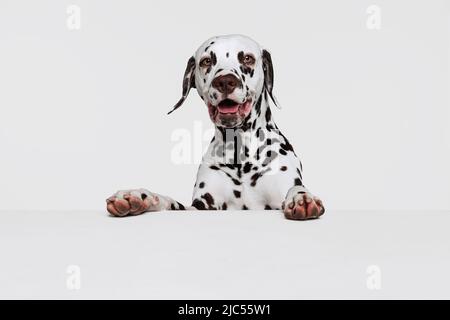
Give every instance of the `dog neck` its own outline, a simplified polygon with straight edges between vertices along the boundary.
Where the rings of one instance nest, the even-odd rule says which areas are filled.
[[[209,149],[207,153],[207,158],[212,162],[222,165],[233,166],[241,164],[247,161],[251,161],[255,159],[259,159],[259,149],[269,141],[278,141],[278,139],[271,139],[271,137],[278,136],[278,129],[273,119],[271,112],[267,92],[264,90],[254,104],[250,113],[243,122],[240,127],[232,128],[225,128],[216,126],[215,131],[215,135],[212,141]]]
[[[215,140],[224,143],[230,142],[229,137],[239,136],[243,138],[249,135],[256,135],[257,130],[265,130],[269,131],[273,130],[277,128],[273,120],[272,115],[270,108],[268,97],[266,90],[264,90],[255,101],[249,114],[244,120],[242,124],[238,127],[232,128],[226,128],[218,126],[215,127]]]

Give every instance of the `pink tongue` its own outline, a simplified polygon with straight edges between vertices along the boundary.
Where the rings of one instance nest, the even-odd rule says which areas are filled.
[[[218,107],[220,113],[226,114],[231,113],[236,113],[238,111],[239,107],[239,105],[234,105],[236,106],[224,107],[220,107],[219,105],[219,109]]]

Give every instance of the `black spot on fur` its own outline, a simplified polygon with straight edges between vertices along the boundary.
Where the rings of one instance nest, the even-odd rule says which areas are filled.
[[[205,205],[202,201],[198,199],[194,199],[192,205],[194,207],[199,210],[206,210],[206,206]]]
[[[279,169],[282,171],[286,171],[287,170],[287,166],[283,166]]]
[[[269,122],[271,119],[271,113],[270,108],[267,108],[266,111],[265,116],[266,122]]]
[[[264,160],[262,164],[263,168],[264,167],[271,163],[278,155],[276,152],[272,151],[267,151],[266,156],[267,156]]]
[[[244,173],[248,173],[251,169],[252,166],[250,162],[246,162],[243,168],[243,171]]]
[[[206,52],[210,47],[210,46],[214,44],[215,42],[214,41],[212,42],[206,47],[204,51]]]
[[[250,185],[254,187],[255,185],[256,187],[257,180],[261,177],[266,173],[272,169],[269,168],[265,169],[266,170],[260,172],[256,172],[256,173],[252,175],[251,179],[252,181]]]
[[[261,140],[259,141],[263,141],[265,139],[265,135],[264,131],[260,128],[259,128],[256,133],[256,137],[257,137]]]
[[[222,206],[222,210],[227,210],[227,203],[224,202]]]
[[[260,115],[261,111],[261,104],[262,98],[261,95],[257,102],[254,108],[255,108],[256,111],[258,116]]]
[[[207,203],[209,208],[213,208],[212,207],[214,204],[214,199],[210,193],[205,193],[205,194],[201,196]]]
[[[302,179],[302,175],[300,169],[296,168],[296,170],[300,178],[301,179]]]
[[[272,210],[272,209],[269,205],[265,205],[265,208],[263,209],[268,210]]]
[[[293,147],[292,146],[289,142],[285,141],[287,143],[281,143],[280,146],[283,150],[288,151],[293,151]]]
[[[141,199],[144,200],[148,197],[146,194],[142,193],[141,195]]]
[[[284,144],[280,146],[287,151],[292,151],[294,154],[295,156],[295,153],[292,146],[287,139],[282,133],[283,132],[279,131],[279,135],[284,139]],[[301,162],[300,165],[301,167]]]
[[[236,190],[233,190],[233,192],[236,198],[240,198],[241,196],[241,192]]]
[[[227,52],[226,55],[227,58],[229,58],[229,52]]]
[[[210,169],[215,170],[219,170],[219,167],[215,166],[216,165],[212,165],[211,164]]]
[[[239,51],[237,57],[238,57],[238,61],[242,64],[244,63],[244,53],[243,51]]]
[[[242,206],[242,210],[248,210],[248,208],[245,204]]]
[[[294,183],[294,185],[298,185],[301,186],[302,184],[302,183],[300,178],[295,178]]]
[[[249,121],[248,123],[248,119],[251,113],[250,113],[244,121],[244,122],[241,126],[241,130],[245,132],[249,129],[251,125]]]
[[[202,182],[199,184],[199,188],[204,188],[205,184],[206,183]]]
[[[175,203],[171,203],[171,207],[170,205],[171,210],[176,210],[176,208],[174,204]]]
[[[232,170],[234,170],[234,164],[230,164],[229,163],[225,164],[220,164],[221,167],[226,167]],[[232,176],[228,174],[229,178],[230,177]]]
[[[215,66],[217,62],[217,58],[215,53],[212,51],[211,52],[211,61],[213,66]]]
[[[283,149],[280,148],[279,151],[279,153],[283,155],[287,155],[287,152]]]
[[[246,158],[247,157],[248,159],[249,155],[249,149],[246,145],[244,148],[244,153]]]
[[[235,185],[241,185],[241,182],[238,180],[234,178],[232,180]]]
[[[181,203],[177,202],[178,206],[179,206],[179,210],[185,210],[184,204],[183,206]]]
[[[253,176],[252,174],[251,181],[252,179],[251,186],[255,186],[257,181],[262,175],[260,172],[255,173]]]

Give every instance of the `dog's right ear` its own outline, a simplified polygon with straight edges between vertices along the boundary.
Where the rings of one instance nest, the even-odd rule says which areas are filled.
[[[173,108],[168,114],[172,113],[172,112],[180,107],[183,103],[187,97],[191,88],[195,88],[195,66],[196,68],[195,58],[192,56],[188,61],[186,69],[184,75],[182,86],[182,96],[180,99]]]

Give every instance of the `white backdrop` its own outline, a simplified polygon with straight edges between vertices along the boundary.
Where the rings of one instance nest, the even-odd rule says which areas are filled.
[[[271,51],[275,68],[275,92],[283,108],[273,111],[277,123],[303,160],[305,183],[312,191],[323,198],[329,210],[364,210],[379,209],[412,210],[417,209],[450,210],[450,134],[449,77],[450,13],[448,1],[364,1],[252,1],[230,0],[226,2],[198,1],[49,1],[0,1],[0,210],[104,210],[104,199],[118,188],[145,187],[185,203],[190,202],[197,164],[174,164],[170,153],[176,142],[170,139],[175,130],[184,129],[191,131],[193,144],[203,139],[193,129],[200,125],[205,130],[211,127],[206,109],[194,91],[182,108],[170,116],[165,115],[180,96],[182,75],[188,58],[203,40],[217,34],[240,33],[251,36]],[[381,10],[379,29],[371,29],[371,10],[366,10],[372,5]],[[78,7],[80,11],[80,29],[73,18]]]

